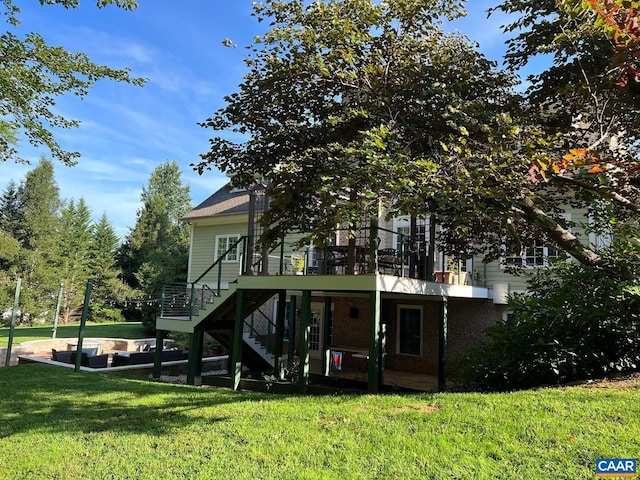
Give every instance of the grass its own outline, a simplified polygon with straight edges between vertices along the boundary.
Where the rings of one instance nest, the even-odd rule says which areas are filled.
[[[160,478],[209,479],[502,479],[593,479],[596,457],[640,457],[640,379],[565,388],[498,394],[339,395],[315,397],[281,396],[158,383],[142,378],[81,373],[44,365],[25,365],[0,369],[0,475],[2,479],[156,479]]]
[[[84,338],[121,338],[130,339],[145,338],[151,336],[144,329],[141,323],[135,322],[121,322],[117,323],[106,323],[86,324]],[[25,341],[52,338],[52,325],[39,327],[17,327],[14,331],[13,346],[18,345]],[[59,325],[56,334],[56,338],[77,338],[79,333],[79,324],[73,325]],[[6,347],[8,342],[10,328],[0,328],[0,347]]]

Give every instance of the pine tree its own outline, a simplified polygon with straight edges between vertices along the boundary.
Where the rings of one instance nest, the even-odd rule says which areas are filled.
[[[56,262],[58,266],[59,280],[65,285],[62,308],[61,318],[64,323],[77,319],[83,305],[84,295],[87,282],[90,275],[90,252],[92,240],[92,230],[91,213],[84,199],[80,198],[77,204],[72,198],[62,209],[60,217],[60,229],[57,235]]]
[[[57,237],[59,230],[59,213],[61,204],[58,185],[55,181],[53,163],[42,157],[39,165],[28,173],[18,190],[20,228],[16,236],[21,245],[16,265],[16,272],[23,280],[24,288],[21,295],[21,303],[23,314],[28,313],[30,317],[40,318],[50,315],[53,308],[55,293],[58,289],[59,281],[57,269]]]
[[[11,180],[0,197],[0,230],[3,230],[7,234],[15,238],[18,236],[20,220],[20,211],[19,188],[15,181]]]
[[[119,321],[123,319],[120,306],[125,302],[126,298],[133,295],[132,290],[120,279],[120,271],[116,264],[116,255],[119,243],[119,239],[104,213],[94,228],[90,258],[90,268],[91,274],[94,279],[93,298],[88,318],[93,321]]]
[[[157,297],[160,293],[163,284],[181,281],[186,281],[189,241],[189,230],[180,220],[192,207],[189,192],[189,186],[182,185],[179,167],[176,162],[167,161],[156,168],[152,173],[147,187],[143,189],[141,199],[143,206],[138,212],[135,226],[127,237],[119,253],[119,263],[123,270],[124,278],[131,287],[138,289],[146,296]]]

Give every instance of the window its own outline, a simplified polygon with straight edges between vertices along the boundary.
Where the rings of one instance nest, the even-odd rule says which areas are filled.
[[[515,255],[509,256],[504,259],[504,266],[514,266],[526,268],[537,268],[549,265],[548,264],[548,259],[558,257],[560,252],[557,249],[546,246],[541,240],[534,240],[533,244],[524,248],[523,249],[520,255]]]
[[[523,246],[521,252],[511,254],[502,260],[501,268],[513,267],[530,268],[540,268],[549,265],[548,260],[561,256],[561,251],[547,245],[540,239],[535,239],[532,243]],[[571,220],[570,214],[566,213],[560,216],[567,221]]]
[[[238,235],[226,235],[222,236],[217,236],[216,240],[214,260],[216,260],[228,250],[232,246],[239,240],[240,236]],[[228,252],[223,261],[232,262],[238,262],[238,250],[237,246]]]
[[[410,236],[410,216],[401,216],[394,218],[393,222],[394,238],[393,244],[399,253],[401,250],[401,239],[406,242]],[[428,237],[428,220],[422,219],[416,219],[416,236],[415,241],[409,245],[412,248],[417,248],[421,243],[423,248],[425,248],[424,244]],[[407,243],[405,243],[405,250],[407,247]]]
[[[398,306],[398,324],[397,347],[397,352],[400,354],[414,355],[418,356],[422,355],[422,308],[418,306]]]

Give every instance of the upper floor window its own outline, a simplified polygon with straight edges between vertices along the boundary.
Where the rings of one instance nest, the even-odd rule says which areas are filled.
[[[225,235],[217,236],[216,239],[214,259],[217,260],[221,256],[227,252],[226,256],[224,257],[223,261],[232,262],[238,261],[238,246],[235,247],[229,251],[228,251],[239,239],[241,235]]]
[[[519,254],[509,256],[504,259],[504,267],[510,266],[528,268],[540,268],[548,265],[548,260],[552,258],[557,258],[561,254],[559,250],[545,245],[542,241],[535,239],[532,244],[525,246]]]
[[[429,229],[428,219],[416,218],[416,231],[415,238],[410,240],[411,231],[410,216],[400,216],[394,218],[393,222],[394,238],[392,247],[401,252],[402,243],[404,243],[404,249],[410,248],[412,249],[416,248],[418,244],[426,242],[428,238],[428,227]]]
[[[546,244],[540,239],[536,239],[531,242],[524,245],[520,252],[515,252],[508,256],[502,259],[501,266],[503,268],[513,267],[526,268],[541,268],[549,265],[549,260],[557,258],[562,254],[561,250]],[[561,215],[562,218],[567,221],[572,220],[569,212]]]

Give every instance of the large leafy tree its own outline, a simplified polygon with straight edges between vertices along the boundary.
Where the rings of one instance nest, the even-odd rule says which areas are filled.
[[[564,192],[574,203],[601,210],[593,214],[603,219],[602,225],[621,225],[624,230],[615,232],[620,239],[638,237],[637,217],[640,212],[640,163],[638,159],[637,136],[640,108],[637,68],[638,48],[637,14],[632,2],[590,0],[582,2],[576,0],[550,1],[517,1],[507,0],[497,8],[514,15],[515,21],[506,27],[506,32],[514,32],[506,59],[511,68],[519,68],[541,54],[548,54],[552,66],[529,78],[531,85],[527,93],[529,122],[535,126],[526,147],[531,153],[531,181],[543,184],[540,189]]]
[[[17,142],[22,133],[33,145],[45,145],[50,151],[52,156],[66,164],[73,164],[79,153],[64,150],[53,135],[54,128],[66,128],[79,126],[78,120],[68,118],[55,111],[56,98],[69,93],[83,98],[97,80],[106,79],[142,85],[143,79],[131,77],[128,69],[116,69],[94,63],[84,53],[72,53],[59,46],[48,45],[41,35],[32,32],[20,37],[15,30],[19,23],[20,8],[11,0],[1,0],[0,13],[4,15],[8,28],[0,37],[0,161],[19,158]],[[134,9],[138,3],[131,0],[99,0],[96,4],[100,7],[111,4],[127,9]],[[68,8],[78,7],[78,0],[39,0],[42,5],[61,4]]]
[[[18,235],[19,209],[20,209],[19,200],[19,191],[18,186],[15,181],[11,180],[2,194],[0,198],[0,229],[14,237]]]
[[[272,30],[256,40],[247,59],[248,72],[238,91],[226,98],[227,105],[202,124],[219,132],[197,168],[202,171],[212,164],[234,175],[234,182],[247,185],[256,177],[270,179],[271,209],[262,219],[266,222],[265,241],[273,241],[285,231],[300,230],[320,239],[343,221],[355,223],[368,215],[376,215],[381,204],[390,215],[429,213],[443,226],[442,240],[447,251],[464,257],[482,251],[488,261],[510,253],[535,237],[553,241],[585,264],[601,264],[603,259],[575,236],[562,214],[574,194],[542,182],[532,182],[530,170],[546,138],[539,134],[540,124],[529,121],[532,109],[512,90],[514,78],[500,71],[460,34],[444,34],[436,20],[459,13],[457,2],[338,0],[308,3],[297,0],[289,2],[268,1],[255,6],[255,16],[272,20]]]

